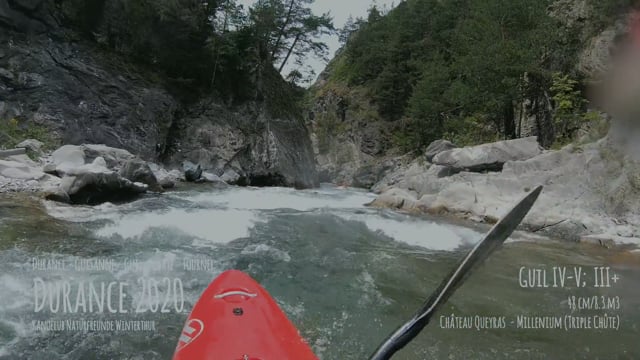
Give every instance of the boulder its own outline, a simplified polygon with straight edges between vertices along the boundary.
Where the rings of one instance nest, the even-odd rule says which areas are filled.
[[[64,163],[60,165],[56,168],[56,171],[59,176],[67,175],[72,176],[78,175],[90,172],[91,173],[109,173],[113,171],[109,169],[108,170],[106,162],[103,158],[99,157],[94,159],[91,163],[78,166],[72,166],[68,163]]]
[[[77,168],[89,163],[93,163],[96,159],[100,159],[98,164],[110,170],[117,170],[121,168],[130,160],[136,157],[125,150],[111,147],[99,144],[86,144],[82,145],[65,145],[57,149],[51,154],[50,163],[45,165],[44,172],[59,176],[63,176],[73,169]]]
[[[176,183],[168,177],[165,177],[157,180],[162,189],[170,189],[174,188]]]
[[[197,180],[204,182],[219,183],[226,183],[218,176],[210,172],[203,172],[201,177]]]
[[[22,148],[13,148],[15,149],[1,150],[0,151],[0,158],[5,158],[16,155],[21,155],[26,153],[26,149]],[[1,132],[0,134],[1,136]]]
[[[5,160],[0,160],[0,176],[8,178],[26,180],[38,180],[44,177],[45,173],[35,167],[32,167],[20,162]]]
[[[71,167],[80,166],[85,164],[85,155],[84,151],[80,146],[72,145],[63,145],[63,146],[54,151],[51,155],[51,161],[56,167],[65,164],[65,166]]]
[[[228,168],[223,174],[220,178],[223,181],[229,184],[236,184],[239,180],[241,177],[234,169]]]
[[[176,180],[174,181],[186,181],[184,174],[184,173],[177,169],[174,169],[170,171],[169,170],[168,174],[170,177],[171,178]]]
[[[39,168],[40,164],[31,159],[28,155],[24,154],[18,154],[20,155],[15,155],[9,156],[4,158],[4,160],[17,162],[26,165],[30,167],[34,167]]]
[[[120,169],[128,160],[132,160],[136,157],[127,150],[107,146],[103,144],[85,144],[80,146],[84,152],[87,161],[91,161],[99,156],[105,159],[108,168],[113,169]]]
[[[399,166],[399,164],[403,161],[402,157],[382,159],[361,167],[357,170],[351,182],[351,186],[369,189],[382,179],[383,179],[386,174]]]
[[[91,163],[80,163],[86,159],[82,147],[69,146],[58,149],[52,157],[53,161],[58,163],[55,168],[55,173],[62,178],[58,186],[48,186],[43,193],[46,199],[77,204],[88,204],[92,205],[107,202],[121,202],[131,200],[148,189],[148,185],[122,177],[119,173],[111,170],[107,166],[107,161],[98,155]],[[125,173],[134,177],[140,174],[132,164]],[[47,170],[52,170],[49,164]],[[55,185],[55,180],[49,182]]]
[[[37,154],[42,154],[42,148],[44,145],[43,143],[35,139],[28,139],[23,141],[16,145],[16,148],[25,148],[25,149]]]
[[[115,172],[92,172],[88,171],[83,173],[79,173],[73,176],[65,176],[62,181],[60,190],[66,193],[69,197],[70,202],[76,204],[86,204],[93,205],[108,202],[122,202],[131,200],[147,190],[147,185],[136,182],[132,182],[120,176]]]
[[[501,141],[487,144],[450,150],[442,152],[434,156],[433,163],[439,165],[449,167],[457,171],[469,171],[473,172],[494,171],[501,171],[505,163],[509,161],[521,161],[529,159],[541,154],[543,150],[538,143],[536,137],[529,137],[518,139]]]
[[[183,164],[183,168],[185,180],[189,182],[194,182],[198,180],[202,175],[202,169],[200,165],[196,165],[191,162],[187,161],[186,160]]]
[[[169,172],[162,167],[154,163],[148,163],[149,168],[153,173],[159,185],[164,189],[174,188],[176,182],[178,181],[181,174],[177,169],[173,172]]]
[[[42,170],[44,173],[57,176],[57,165],[54,163],[48,163],[44,165]]]
[[[373,192],[380,194],[393,187],[399,182],[403,181],[407,176],[410,171],[415,171],[414,167],[417,167],[419,172],[424,173],[429,168],[427,164],[420,162],[415,159],[409,162],[409,158],[402,158],[392,170],[387,172],[384,177],[373,186],[370,188]]]
[[[40,190],[45,191],[47,191],[59,187],[61,183],[61,178],[49,174],[45,174],[44,177],[39,180],[38,179],[39,184],[38,186]]]
[[[451,167],[439,165],[434,165],[430,167],[428,171],[429,175],[434,175],[438,178],[441,178],[451,176],[457,174],[459,171],[456,169]]]
[[[146,162],[140,159],[133,159],[125,162],[119,171],[120,176],[133,182],[139,182],[148,185],[150,191],[161,192],[162,188],[150,167]]]
[[[432,162],[434,157],[442,152],[458,148],[459,147],[447,140],[442,139],[436,140],[431,143],[425,150],[425,154],[427,161]]]
[[[48,200],[65,203],[70,203],[71,201],[70,197],[63,188],[59,187],[54,187],[43,190],[43,195],[46,200]]]
[[[368,206],[378,208],[391,208],[396,209],[411,210],[415,209],[417,205],[417,201],[415,193],[401,189],[397,188],[392,188],[387,191],[381,194],[375,199],[370,203],[366,205]]]

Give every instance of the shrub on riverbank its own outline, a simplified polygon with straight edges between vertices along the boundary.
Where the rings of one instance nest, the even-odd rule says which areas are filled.
[[[6,149],[14,147],[25,139],[34,139],[43,143],[43,150],[51,150],[60,145],[53,135],[50,130],[43,126],[31,123],[27,124],[20,121],[16,118],[11,118],[11,119],[0,121],[0,148]]]

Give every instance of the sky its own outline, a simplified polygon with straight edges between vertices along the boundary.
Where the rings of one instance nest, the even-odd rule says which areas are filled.
[[[319,15],[329,11],[334,21],[334,26],[338,29],[343,27],[350,15],[354,18],[361,17],[366,17],[367,11],[373,3],[381,8],[385,7],[391,8],[394,3],[397,4],[400,0],[316,0],[311,7],[315,15]],[[327,65],[323,61],[310,57],[306,61],[306,65],[311,66],[315,72],[317,77]],[[337,36],[331,36],[323,39],[329,47],[329,58],[331,59],[340,45]],[[238,3],[246,5],[254,4],[255,0],[239,0]],[[285,67],[284,74],[288,73]]]

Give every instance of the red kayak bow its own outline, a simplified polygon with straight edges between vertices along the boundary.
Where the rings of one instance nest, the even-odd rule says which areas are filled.
[[[271,296],[258,283],[245,273],[235,270],[229,270],[221,274],[210,284],[194,307],[183,328],[172,360],[318,360],[311,349]]]

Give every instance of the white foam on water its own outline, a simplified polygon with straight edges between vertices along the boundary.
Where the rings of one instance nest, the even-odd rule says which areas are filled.
[[[25,309],[33,306],[32,299],[32,281],[28,276],[22,277],[17,277],[7,274],[3,274],[0,278],[0,314],[21,309]]]
[[[361,208],[375,198],[374,194],[352,190],[325,189],[309,190],[300,190],[275,187],[271,188],[238,188],[226,189],[218,192],[202,193],[185,198],[199,204],[212,204],[234,209],[257,210],[290,209],[305,211],[321,208]]]
[[[108,202],[98,205],[93,206],[85,205],[73,205],[50,201],[43,201],[44,206],[49,216],[54,217],[54,218],[71,222],[87,222],[118,217],[119,212],[122,211],[124,205],[116,205]]]
[[[33,298],[32,281],[25,272],[24,276],[15,276],[12,274],[4,274],[0,276],[0,322],[3,327],[8,327],[15,333],[15,337],[4,344],[0,348],[0,356],[7,356],[11,353],[8,349],[21,338],[30,337],[34,332],[31,326],[24,323],[22,316],[33,313]]]
[[[254,255],[259,254],[262,256],[268,256],[280,261],[286,262],[290,262],[291,258],[288,252],[276,248],[265,244],[251,244],[244,248],[241,252],[241,254],[246,255]]]
[[[363,206],[375,198],[374,194],[353,189],[341,189],[324,187],[319,189],[303,190],[275,187],[269,188],[232,187],[203,193],[177,192],[170,196],[195,203],[199,207],[207,207],[207,209],[171,209],[167,211],[137,211],[132,214],[122,214],[122,207],[108,203],[96,206],[79,206],[57,205],[50,202],[46,204],[48,211],[52,216],[72,221],[93,221],[99,219],[107,219],[112,223],[97,230],[96,235],[103,236],[119,235],[125,238],[136,238],[153,228],[168,228],[175,229],[194,237],[193,245],[197,247],[210,247],[248,236],[250,230],[259,218],[268,219],[262,212],[266,210],[287,209],[302,211],[310,211],[316,209],[328,209],[345,219],[364,222],[371,231],[378,231],[397,241],[434,250],[453,250],[466,243],[472,243],[478,240],[481,235],[475,231],[452,225],[441,225],[430,221],[404,216],[389,218],[381,216],[380,212],[369,209]],[[365,213],[356,214],[346,211],[355,209],[365,210]],[[124,207],[132,209],[134,205],[128,204]]]
[[[27,337],[33,335],[35,332],[30,325],[26,323],[22,320],[18,321],[11,321],[6,319],[4,320],[0,320],[4,323],[8,325],[15,331],[16,337],[12,342],[16,342],[20,338]]]
[[[294,318],[303,318],[304,316],[305,310],[306,310],[303,302],[299,302],[294,304],[290,304],[282,301],[276,300],[276,303],[277,301],[279,307],[287,314]]]
[[[115,235],[119,235],[125,238],[135,238],[139,237],[148,230],[154,228],[165,228],[176,229],[184,233],[212,243],[223,244],[239,238],[248,236],[249,230],[259,218],[251,211],[237,210],[207,209],[192,210],[180,209],[172,209],[165,212],[149,212],[133,214],[122,216],[108,225],[96,231],[96,235],[107,237]]]
[[[358,301],[358,305],[364,307],[369,306],[373,303],[381,303],[387,305],[391,304],[390,300],[385,299],[383,295],[379,291],[377,287],[374,279],[368,271],[364,270],[360,275],[356,277],[355,282],[359,287],[361,291],[361,297]]]
[[[407,216],[400,219],[385,218],[377,214],[358,214],[340,213],[337,215],[344,219],[363,222],[370,230],[380,232],[393,239],[413,246],[417,246],[432,250],[447,251],[451,251],[457,249],[460,245],[476,243],[481,237],[481,234],[473,230],[453,225],[442,225],[426,220],[412,218]]]
[[[349,313],[345,311],[341,311],[341,318],[336,318],[329,326],[321,327],[317,328],[316,330],[320,335],[312,346],[312,348],[316,354],[322,356],[328,348],[332,344],[330,339],[336,336],[341,336],[344,332],[345,325],[349,323],[351,317]]]
[[[16,336],[12,339],[5,343],[4,346],[0,346],[0,357],[8,356],[12,353],[8,350],[22,338],[30,337],[34,335],[35,333],[31,326],[27,324],[22,320],[18,321],[13,321],[5,319],[0,319],[0,323],[11,328]]]

